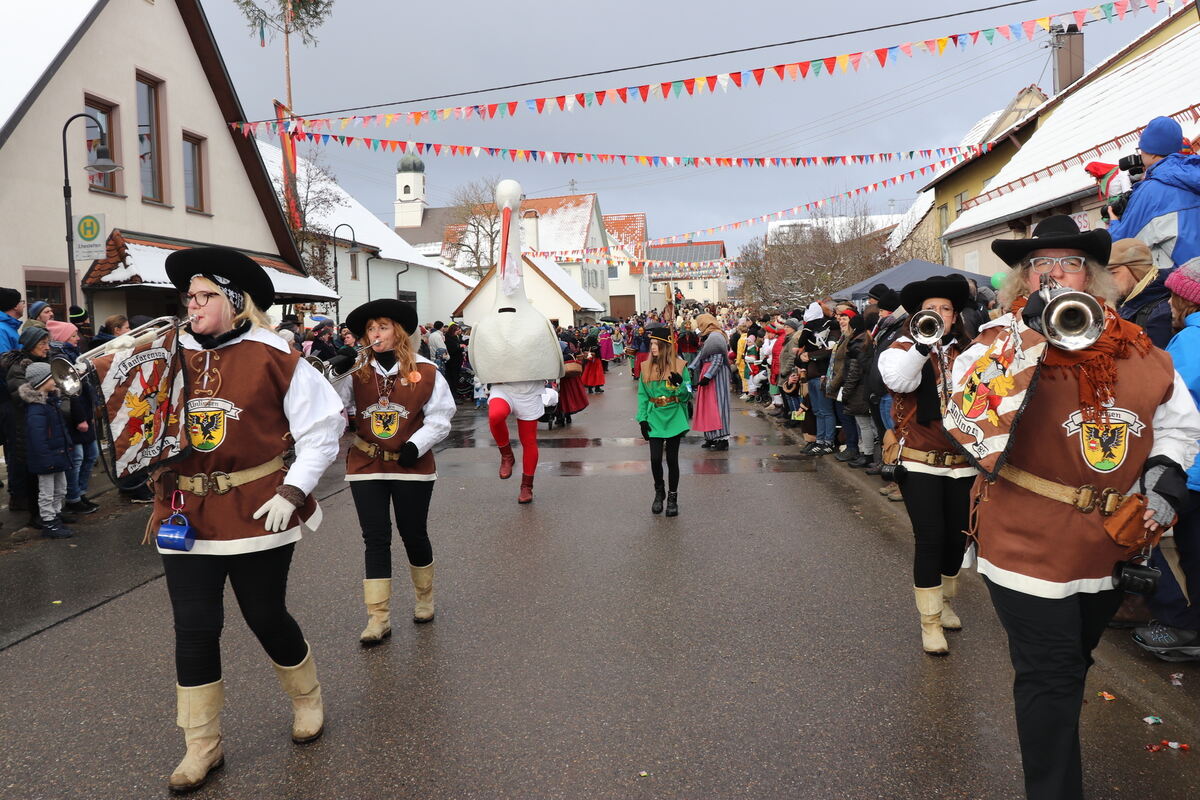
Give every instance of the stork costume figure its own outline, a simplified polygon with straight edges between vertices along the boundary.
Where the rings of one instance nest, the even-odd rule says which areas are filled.
[[[538,460],[537,425],[545,410],[541,397],[545,381],[560,379],[564,372],[563,360],[554,329],[548,319],[531,305],[525,293],[522,270],[519,219],[521,188],[515,180],[503,180],[496,186],[496,204],[501,212],[502,236],[497,286],[493,309],[475,325],[469,344],[469,358],[481,383],[490,384],[489,425],[501,455],[499,478],[504,479],[511,477],[515,461],[507,425],[508,415],[515,413],[522,450],[522,477],[518,503],[530,503],[533,498],[532,487]]]

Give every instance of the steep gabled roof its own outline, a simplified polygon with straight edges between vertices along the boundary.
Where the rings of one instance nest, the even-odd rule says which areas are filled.
[[[1081,84],[1050,113],[990,184],[980,202],[964,209],[944,235],[961,233],[1022,215],[1094,189],[1095,179],[1084,171],[1082,162],[1066,166],[1049,176],[1043,173],[1048,167],[1087,153],[1083,160],[1115,160],[1119,155],[1136,147],[1136,131],[1155,116],[1176,114],[1200,102],[1193,83],[1178,77],[1192,72],[1200,61],[1200,24],[1194,24],[1174,38],[1122,66],[1087,83]],[[1183,122],[1185,134],[1195,135],[1197,126],[1191,113]],[[1104,154],[1094,151],[1099,146]]]
[[[557,251],[580,250],[586,248],[596,207],[596,193],[541,198],[527,198],[522,200],[521,214],[524,218],[529,212],[536,212],[538,219],[538,251]]]
[[[587,311],[596,312],[603,311],[604,307],[551,258],[523,255],[524,268],[532,271],[540,276],[577,311]],[[467,295],[451,315],[457,317],[462,316],[464,310],[480,291],[495,279],[497,267],[493,266]]]

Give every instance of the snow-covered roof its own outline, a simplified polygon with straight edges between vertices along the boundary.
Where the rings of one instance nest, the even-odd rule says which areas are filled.
[[[960,146],[964,147],[983,143],[987,134],[1003,114],[1005,109],[999,109],[984,116],[973,125],[964,136],[960,142]]]
[[[862,217],[852,216],[834,216],[772,221],[768,223],[768,241],[772,241],[780,232],[795,227],[820,227],[828,231],[835,240],[841,241],[847,237],[861,236],[888,228],[899,223],[904,215],[892,214],[881,214]]]
[[[165,264],[167,256],[179,249],[178,247],[160,246],[127,241],[125,245],[125,258],[120,264],[97,279],[96,284],[111,288],[150,286],[168,288],[173,285],[167,275]],[[312,277],[289,273],[273,268],[268,260],[256,258],[271,278],[277,297],[336,300],[339,295]]]
[[[476,284],[475,280],[442,264],[439,259],[427,257],[398,235],[394,230],[372,213],[334,181],[327,185],[333,201],[328,208],[317,209],[310,221],[331,231],[344,222],[352,228],[358,244],[377,249],[381,257],[404,262],[434,270],[469,288]],[[282,152],[279,147],[261,140],[255,140],[269,174],[274,178],[282,174]],[[316,167],[307,160],[297,156],[297,181],[302,185],[308,180],[320,180],[316,175]],[[338,238],[345,239],[349,231],[342,227],[338,232]],[[276,182],[277,193],[280,185]]]
[[[525,260],[533,266],[550,282],[569,298],[572,303],[577,306],[578,310],[598,312],[605,310],[604,306],[593,297],[573,278],[551,258],[525,255]]]
[[[592,221],[595,214],[596,194],[582,194],[544,198],[527,198],[522,200],[520,212],[523,219],[532,211],[537,213],[538,251],[560,251],[586,249]]]
[[[1026,179],[1025,186],[1018,185],[997,196],[982,195],[980,203],[964,209],[944,233],[949,236],[982,227],[1039,209],[1095,187],[1095,181],[1079,163],[1039,180],[1028,180],[1034,173],[1101,146],[1103,154],[1093,153],[1085,160],[1112,160],[1134,149],[1136,140],[1120,144],[1111,141],[1144,126],[1153,116],[1177,114],[1199,101],[1193,82],[1179,78],[1192,72],[1200,61],[1200,25],[1193,25],[1170,41],[1075,90],[1041,119],[1039,126],[990,183],[989,191]],[[1182,124],[1189,139],[1197,133],[1198,124],[1190,119]]]
[[[616,214],[604,215],[602,219],[606,231],[610,240],[610,247],[619,248],[636,257],[642,256],[647,238],[647,218],[644,212]]]
[[[15,123],[15,115],[38,86],[46,73],[52,69],[74,36],[88,20],[101,0],[55,0],[52,10],[44,3],[5,3],[4,24],[0,26],[0,51],[3,55],[3,78],[0,82],[0,144],[7,137],[11,123]]]
[[[889,234],[886,245],[889,250],[895,250],[908,238],[933,207],[935,202],[935,189],[929,189],[919,193],[907,211],[901,216],[899,221]]]

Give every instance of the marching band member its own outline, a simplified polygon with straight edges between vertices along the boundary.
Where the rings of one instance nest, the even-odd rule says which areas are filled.
[[[691,393],[687,365],[676,353],[670,329],[666,327],[654,327],[646,330],[650,341],[649,358],[643,364],[638,386],[638,405],[637,418],[643,438],[649,442],[652,473],[655,485],[655,495],[651,510],[655,514],[662,513],[664,497],[666,516],[678,516],[679,450],[680,442],[689,429],[687,403]],[[662,464],[665,449],[669,483],[664,487]]]
[[[391,634],[389,608],[392,580],[391,540],[393,511],[409,562],[410,577],[416,594],[413,622],[424,623],[434,620],[433,584],[434,559],[427,531],[427,517],[437,474],[432,447],[448,436],[456,406],[448,383],[432,362],[414,352],[411,337],[418,327],[415,307],[397,300],[383,299],[366,303],[352,311],[345,322],[356,339],[367,344],[365,362],[337,384],[345,406],[354,410],[355,439],[348,453],[346,471],[360,523],[365,549],[364,599],[370,619],[359,637],[362,645],[376,645]]]
[[[1081,233],[1071,217],[1057,214],[1039,222],[1029,238],[992,241],[992,250],[1012,268],[1001,292],[1008,313],[981,327],[978,338],[954,361],[954,398],[947,408],[945,428],[977,458],[981,473],[973,492],[978,566],[1008,640],[1015,677],[1013,690],[1027,796],[1032,800],[1071,800],[1083,797],[1079,726],[1086,677],[1101,635],[1120,604],[1125,581],[1136,577],[1130,545],[1170,526],[1186,493],[1185,465],[1191,465],[1200,431],[1200,416],[1168,353],[1155,348],[1140,326],[1121,319],[1109,305],[1115,296],[1106,268],[1112,241],[1105,229]],[[1076,293],[1065,316],[1091,319],[1082,335],[1048,326],[1055,318],[1041,289],[1043,279]]]
[[[224,586],[228,578],[245,620],[266,651],[293,706],[292,739],[299,744],[317,739],[323,731],[323,704],[311,648],[286,606],[286,587],[293,551],[304,527],[314,531],[321,521],[321,511],[311,494],[323,472],[336,457],[342,425],[340,400],[327,381],[269,329],[263,310],[273,304],[274,288],[264,269],[242,253],[224,248],[199,248],[174,252],[165,260],[168,277],[181,292],[192,322],[179,339],[188,382],[185,409],[191,449],[185,457],[154,473],[155,503],[151,523],[185,520],[195,538],[191,549],[174,549],[161,533],[158,538],[175,623],[178,724],[184,730],[187,752],[170,777],[169,788],[177,793],[196,789],[224,762],[220,722],[224,693],[220,655]],[[294,441],[296,457],[290,468],[284,466],[283,454]]]
[[[893,393],[896,434],[900,440],[897,463],[904,466],[903,496],[914,534],[913,581],[916,604],[921,616],[922,646],[926,653],[947,654],[948,646],[943,630],[961,630],[961,621],[948,602],[957,594],[958,575],[963,559],[971,489],[976,472],[964,456],[954,451],[941,422],[945,403],[949,400],[950,367],[965,345],[959,314],[969,300],[969,286],[963,278],[955,277],[934,277],[906,285],[901,292],[902,304],[912,315],[931,310],[940,316],[944,335],[936,343],[918,342],[908,335],[900,337],[880,354],[878,364],[882,380]]]

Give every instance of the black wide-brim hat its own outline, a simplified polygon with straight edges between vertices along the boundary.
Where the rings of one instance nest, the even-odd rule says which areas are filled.
[[[361,305],[353,310],[346,319],[345,325],[357,339],[362,339],[365,335],[368,322],[373,319],[386,318],[394,321],[404,328],[409,335],[413,334],[417,327],[417,315],[414,305],[393,299],[379,299]]]
[[[1030,237],[1025,239],[996,239],[991,244],[992,251],[1010,267],[1015,267],[1031,252],[1042,249],[1073,249],[1082,251],[1103,265],[1107,265],[1112,245],[1111,236],[1107,230],[1080,231],[1074,219],[1067,215],[1054,215],[1040,221],[1035,227]]]
[[[946,298],[951,302],[955,311],[962,312],[970,298],[970,287],[966,279],[960,275],[953,274],[944,276],[936,276],[920,281],[910,283],[903,287],[900,293],[901,304],[910,315],[919,311],[924,301],[930,297]]]
[[[275,296],[274,285],[263,267],[240,251],[222,247],[203,247],[173,251],[166,259],[166,272],[173,285],[181,292],[187,292],[193,275],[211,276],[219,283],[225,281],[248,294],[259,310],[265,311],[273,305]]]
[[[659,340],[668,343],[673,343],[673,338],[669,327],[665,326],[655,326],[645,328],[645,334],[650,338]]]

